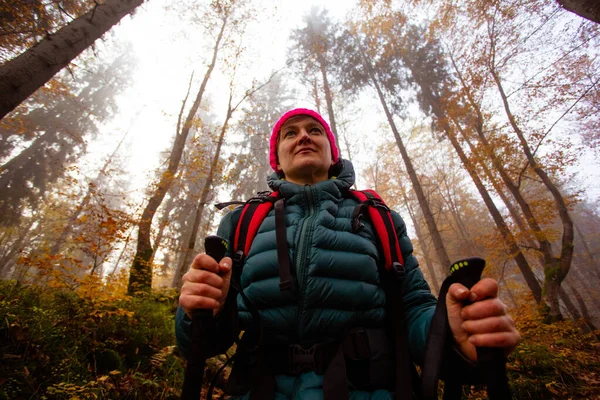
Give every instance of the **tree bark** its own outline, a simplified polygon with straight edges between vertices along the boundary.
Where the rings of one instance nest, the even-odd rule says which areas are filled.
[[[337,127],[334,114],[333,105],[333,101],[331,91],[330,89],[326,70],[323,62],[320,62],[320,68],[322,75],[323,83],[325,94],[328,112],[331,128],[332,132],[333,132],[336,143],[337,148],[341,149],[339,140],[338,136]]]
[[[434,266],[429,255],[430,254],[428,245],[426,239],[422,233],[420,226],[418,222],[404,190],[402,190],[403,200],[408,211],[414,226],[417,237],[417,239],[421,245],[424,255],[425,263],[430,276],[431,281],[434,287],[436,294],[439,294],[440,287]]]
[[[187,249],[185,251],[183,262],[174,275],[172,287],[177,288],[181,287],[182,281],[182,277],[185,271],[185,268],[191,264],[195,255],[195,244],[197,239],[199,227],[204,209],[207,202],[210,191],[218,165],[221,149],[228,126],[230,120],[234,110],[232,107],[232,93],[230,93],[226,117],[221,129],[214,156],[211,162],[210,169],[203,188],[201,194],[196,210]],[[215,260],[218,262],[221,260]]]
[[[0,67],[0,119],[1,119],[47,82],[59,71],[66,66],[77,56],[117,23],[125,16],[133,12],[145,0],[107,0],[102,4],[98,4],[90,11],[66,25],[55,33],[51,34],[17,57]]]
[[[596,0],[557,0],[557,1],[561,7],[584,18],[588,20],[596,23],[600,23],[600,3]]]
[[[213,51],[212,59],[196,97],[180,132],[177,131],[167,170],[162,176],[154,193],[150,198],[146,207],[143,212],[138,225],[138,237],[136,253],[130,273],[128,288],[128,293],[132,294],[138,291],[149,291],[152,285],[152,258],[153,252],[150,235],[153,216],[160,205],[170,186],[178,168],[192,123],[199,107],[209,79],[215,66],[220,44],[228,19],[227,14],[223,20]]]
[[[529,164],[540,178],[554,199],[555,204],[561,221],[563,226],[561,249],[559,257],[552,260],[547,259],[544,266],[545,282],[545,287],[548,299],[547,301],[550,307],[549,314],[550,320],[561,320],[561,315],[558,302],[557,293],[562,282],[568,273],[570,268],[574,250],[574,232],[573,223],[569,215],[565,199],[560,192],[558,188],[538,163],[526,140],[524,134],[518,125],[509,105],[507,96],[506,95],[499,76],[492,63],[490,63],[489,69],[498,89],[503,102],[504,108],[510,124],[519,139],[522,148],[527,158]]]
[[[495,223],[507,246],[511,256],[514,257],[515,261],[535,299],[538,304],[542,301],[542,290],[534,274],[525,257],[518,246],[516,240],[490,196],[489,193],[476,173],[472,164],[465,154],[453,133],[451,132],[450,127],[447,127],[446,134],[474,183],[489,211]]]
[[[448,268],[451,263],[435,221],[434,217],[410,158],[399,133],[381,89],[373,72],[370,67],[368,60],[364,60],[366,65],[369,70],[369,74],[374,87],[376,90],[399,149],[407,170],[410,179],[414,189],[421,209],[425,218],[428,229],[434,245],[439,263]]]

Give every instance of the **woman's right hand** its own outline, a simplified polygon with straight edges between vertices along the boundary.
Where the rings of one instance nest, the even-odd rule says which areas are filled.
[[[182,278],[183,282],[179,299],[179,304],[191,320],[194,309],[213,309],[213,315],[217,315],[222,309],[225,303],[230,286],[232,261],[230,257],[225,257],[218,263],[211,257],[206,254],[199,254],[195,258],[189,270]]]

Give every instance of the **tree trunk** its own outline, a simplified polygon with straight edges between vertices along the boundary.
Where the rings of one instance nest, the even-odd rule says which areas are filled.
[[[431,281],[434,287],[436,294],[439,294],[440,287],[434,267],[429,255],[430,254],[428,246],[426,239],[423,235],[420,226],[418,222],[404,190],[402,187],[403,200],[408,211],[414,226],[417,237],[423,251],[426,265],[428,271],[430,276]]]
[[[571,288],[576,282],[583,289],[583,293],[589,294],[587,295],[596,310],[600,312],[600,299],[596,294],[597,290],[595,286],[594,287],[594,282],[590,282],[589,276],[584,276],[580,270],[580,265],[574,264],[570,271],[569,275],[566,279],[567,282],[571,278]]]
[[[456,138],[448,126],[446,130],[446,135],[450,141],[474,183],[489,211],[495,223],[507,246],[511,256],[514,257],[516,263],[534,297],[535,301],[539,304],[542,299],[542,290],[534,274],[525,257],[518,246],[516,240],[490,196],[487,190],[476,173],[472,164],[462,149]]]
[[[145,0],[107,0],[102,4],[98,4],[90,11],[66,25],[55,33],[51,34],[17,57],[0,67],[0,120],[28,97],[52,78],[59,71],[66,66],[84,50],[127,15],[133,12]]]
[[[33,217],[31,219],[27,227],[20,232],[17,240],[4,252],[0,258],[0,279],[8,279],[10,269],[15,263],[16,257],[22,249],[23,242],[24,242],[27,235],[36,221]],[[5,232],[3,236],[10,235],[10,230],[16,228],[9,228],[9,232]],[[7,248],[6,243],[3,243],[3,248]]]
[[[584,328],[586,333],[596,331],[597,329],[593,323],[587,307],[582,297],[578,291],[570,286],[571,285],[565,284],[570,290],[575,298],[581,311],[581,316]]]
[[[176,133],[176,137],[171,154],[168,167],[161,179],[154,193],[149,200],[147,205],[143,212],[138,225],[138,237],[136,253],[130,273],[128,288],[128,293],[132,294],[138,291],[149,291],[152,284],[152,265],[151,260],[153,253],[150,237],[150,233],[153,217],[167,192],[177,171],[192,123],[199,107],[208,81],[215,66],[220,44],[227,22],[227,16],[225,16],[213,50],[212,59],[199,90],[181,131]]]
[[[331,129],[334,135],[336,143],[337,148],[341,149],[339,140],[338,136],[337,127],[334,114],[333,105],[333,101],[331,91],[329,87],[329,81],[328,83],[327,73],[323,62],[320,62],[320,68],[322,75],[324,89],[330,123]]]
[[[231,88],[226,117],[221,129],[214,157],[213,157],[208,175],[205,182],[196,211],[189,241],[188,242],[188,248],[185,250],[182,263],[178,264],[178,268],[175,272],[172,283],[172,287],[179,288],[181,285],[181,279],[186,269],[193,262],[195,244],[198,233],[198,229],[204,208],[208,200],[208,196],[217,170],[220,154],[226,131],[227,131],[229,122],[233,114],[237,109],[246,99],[265,86],[269,84],[277,72],[276,70],[269,78],[266,82],[251,90],[246,91],[245,94],[235,106],[232,106],[233,94],[233,81],[230,85]]]
[[[460,237],[461,247],[464,248],[469,249],[468,252],[464,252],[464,256],[469,256],[476,255],[479,250],[477,245],[473,241],[465,224],[458,210],[458,208],[454,199],[455,196],[451,193],[449,184],[447,181],[447,177],[442,171],[444,187],[445,194],[444,201],[447,205],[449,211],[456,224],[456,228],[453,228],[455,235]]]
[[[557,0],[561,7],[584,18],[588,20],[596,23],[600,23],[600,3],[596,0]]]
[[[365,59],[373,85],[376,90],[399,149],[407,170],[410,179],[416,194],[420,207],[422,211],[437,254],[439,263],[449,269],[451,263],[435,221],[434,217],[410,158],[399,133],[381,89],[367,61]]]
[[[538,163],[512,113],[498,73],[490,62],[489,68],[501,96],[506,114],[513,130],[518,137],[522,148],[530,165],[553,196],[558,213],[563,226],[563,231],[560,255],[551,265],[547,262],[544,266],[546,292],[551,296],[549,303],[550,307],[550,313],[549,317],[553,320],[561,320],[560,309],[554,307],[558,304],[554,299],[554,292],[558,290],[562,282],[568,273],[570,268],[574,250],[574,232],[573,223],[569,215],[566,203],[558,188]]]
[[[218,166],[220,154],[226,131],[233,112],[232,105],[232,93],[230,93],[228,108],[225,120],[222,126],[218,141],[216,150],[211,163],[210,169],[203,188],[201,194],[196,210],[187,249],[185,251],[185,255],[182,263],[174,275],[172,287],[176,288],[180,288],[182,283],[182,277],[186,269],[192,262],[195,255],[195,245],[202,216]],[[215,260],[218,262],[221,260]]]

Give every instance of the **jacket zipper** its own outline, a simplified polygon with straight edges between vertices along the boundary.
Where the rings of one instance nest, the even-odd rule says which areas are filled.
[[[307,273],[306,269],[309,259],[308,254],[309,246],[312,236],[312,223],[316,215],[315,203],[313,193],[310,185],[305,185],[305,192],[309,207],[309,211],[308,215],[303,221],[300,230],[298,249],[296,256],[295,262],[297,274],[298,280],[299,300],[298,298],[299,305],[298,309],[297,328],[298,339],[300,339],[302,326],[302,317],[304,305],[304,285]]]

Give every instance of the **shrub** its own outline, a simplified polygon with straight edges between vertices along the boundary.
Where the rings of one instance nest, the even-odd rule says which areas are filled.
[[[89,282],[76,290],[54,289],[32,285],[20,286],[13,282],[2,281],[0,285],[0,315],[4,316],[0,326],[0,348],[3,355],[0,371],[0,398],[21,399],[37,398],[60,399],[74,398],[87,399],[167,399],[179,397],[183,374],[183,361],[177,354],[173,329],[175,293],[154,293],[141,298],[133,298],[112,293],[100,282]]]

